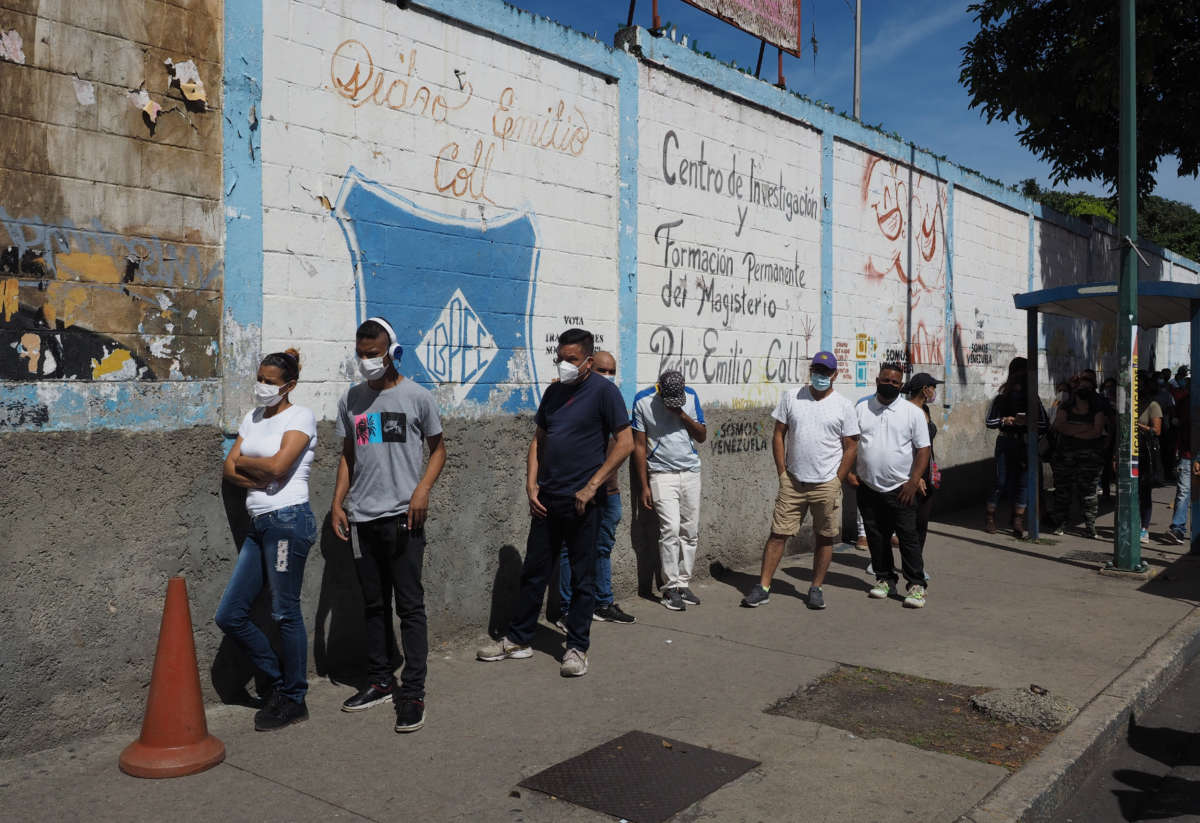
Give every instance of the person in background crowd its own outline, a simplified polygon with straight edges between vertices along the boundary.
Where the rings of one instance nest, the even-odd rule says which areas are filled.
[[[596,547],[595,604],[592,618],[597,621],[621,624],[633,624],[637,619],[622,610],[614,601],[611,578],[611,554],[616,540],[616,530],[622,516],[622,502],[615,470],[606,480],[604,488],[595,498],[599,513],[599,528]],[[566,634],[565,616],[569,611],[572,597],[571,582],[571,568],[569,554],[565,546],[560,554],[560,583],[559,587],[561,615],[555,624]],[[604,350],[597,350],[594,356],[592,370],[604,379],[615,383],[617,375],[617,365],[613,354]],[[610,440],[609,450],[615,442]],[[536,446],[531,442],[531,449]]]
[[[866,528],[876,581],[868,593],[872,599],[886,599],[893,593],[899,578],[895,570],[891,540],[893,533],[898,537],[902,572],[908,584],[904,605],[911,608],[923,608],[926,603],[926,578],[917,521],[921,485],[930,461],[929,421],[921,409],[899,398],[903,380],[903,370],[898,364],[886,363],[880,367],[876,395],[853,406],[858,423],[859,441],[854,472],[848,478],[858,491],[858,502]]]
[[[1150,543],[1148,529],[1152,513],[1152,490],[1161,477],[1160,437],[1162,429],[1163,410],[1154,398],[1158,390],[1153,374],[1144,373],[1139,375],[1138,391],[1139,475],[1139,499],[1141,522],[1140,541],[1145,544]]]
[[[1115,456],[1117,416],[1116,409],[1117,383],[1116,378],[1109,377],[1104,380],[1099,394],[1103,402],[1103,409],[1105,416],[1105,436],[1103,446],[1103,454],[1104,458],[1100,481],[1101,501],[1107,501],[1111,499],[1113,486],[1115,482]]]
[[[992,402],[986,417],[986,428],[999,430],[995,448],[995,483],[986,508],[985,530],[989,533],[997,532],[996,509],[1001,499],[1006,496],[1013,501],[1012,527],[1015,536],[1023,537],[1025,528],[1024,518],[1028,500],[1026,429],[1027,402],[1026,397],[1027,361],[1021,356],[1010,361],[1007,379]],[[1049,422],[1044,409],[1039,401],[1038,433],[1043,434],[1048,430]]]
[[[595,609],[595,573],[599,510],[594,498],[634,448],[628,418],[619,388],[612,382],[594,375],[594,335],[585,329],[571,328],[559,335],[556,360],[559,378],[546,389],[535,416],[534,447],[527,452],[526,486],[531,518],[516,610],[506,633],[496,642],[478,649],[476,659],[486,662],[531,658],[531,647],[548,580],[558,571],[559,553],[566,542],[572,571],[572,603],[564,621],[567,629],[566,649],[559,671],[564,678],[587,675],[591,623]]]
[[[932,419],[930,405],[936,399],[937,387],[945,381],[935,379],[928,373],[922,372],[913,375],[902,389],[905,398],[923,411],[928,427],[930,446],[929,462],[920,483],[916,522],[920,547],[923,555],[935,493],[941,482],[940,470],[937,465],[933,445],[938,430]]]
[[[1191,446],[1191,425],[1190,386],[1186,367],[1181,366],[1176,375],[1174,394],[1178,437],[1177,441],[1180,457],[1176,480],[1176,493],[1171,524],[1165,536],[1168,542],[1179,544],[1189,542],[1188,530],[1189,514],[1191,507],[1191,490],[1193,474],[1200,473],[1200,461],[1194,461]]]
[[[252,520],[230,580],[216,612],[215,622],[249,657],[254,666],[270,681],[269,695],[254,720],[257,731],[271,731],[308,719],[306,670],[307,638],[300,602],[305,561],[318,532],[309,500],[309,477],[317,440],[315,416],[310,409],[290,403],[290,393],[296,387],[300,370],[299,353],[293,348],[284,352],[268,354],[260,364],[254,389],[254,408],[245,415],[224,465],[224,479],[247,490],[245,505]],[[251,607],[265,585],[270,589],[272,617],[279,631],[281,655],[277,656],[265,634],[250,620]]]
[[[1104,460],[1105,416],[1097,399],[1094,381],[1084,373],[1072,381],[1073,389],[1070,401],[1059,405],[1052,426],[1057,435],[1052,462],[1055,490],[1051,514],[1055,534],[1062,535],[1067,525],[1072,503],[1077,502],[1081,509],[1087,537],[1096,538],[1095,523],[1098,511],[1098,482]]]
[[[659,551],[663,578],[662,603],[669,610],[682,611],[689,605],[700,605],[700,598],[688,587],[693,573],[698,542],[701,489],[701,462],[694,444],[705,442],[707,436],[703,413],[696,392],[686,385],[681,372],[669,370],[660,375],[657,385],[639,392],[635,398],[632,421],[634,444],[634,466],[640,482],[642,507],[655,510],[659,520]]]
[[[1152,377],[1157,381],[1157,388],[1153,398],[1159,405],[1163,414],[1162,431],[1159,437],[1162,475],[1157,482],[1163,482],[1168,478],[1173,477],[1178,460],[1177,451],[1178,428],[1175,421],[1176,413],[1174,396],[1170,386],[1171,372],[1165,367]]]
[[[772,578],[781,560],[787,539],[798,532],[806,515],[811,511],[814,536],[813,576],[805,604],[811,609],[824,609],[823,583],[832,558],[833,543],[841,531],[841,486],[850,474],[857,452],[859,425],[852,402],[832,389],[839,365],[831,352],[821,350],[811,360],[809,386],[784,390],[772,415],[775,420],[772,451],[779,483],[770,532],[763,551],[760,580],[741,601],[741,606],[753,608],[768,603]]]
[[[339,401],[334,433],[343,439],[331,510],[331,524],[337,537],[350,541],[363,597],[368,671],[367,685],[342,703],[343,712],[361,711],[388,700],[394,702],[396,733],[414,732],[424,726],[428,641],[422,572],[427,539],[425,530],[430,494],[444,466],[446,453],[438,408],[431,392],[403,376],[398,370],[403,351],[392,326],[380,317],[366,319],[356,330],[355,352],[363,382],[350,387]],[[404,663],[398,687],[395,680],[390,651],[392,632],[390,608],[394,592]],[[425,444],[430,452],[422,472]]]

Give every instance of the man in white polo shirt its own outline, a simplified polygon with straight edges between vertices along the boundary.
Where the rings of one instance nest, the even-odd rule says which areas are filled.
[[[895,591],[899,578],[895,570],[891,540],[893,533],[898,537],[901,559],[901,570],[908,584],[904,605],[913,608],[925,606],[925,578],[921,544],[917,527],[917,511],[920,482],[928,465],[931,451],[928,425],[922,410],[898,396],[905,377],[899,364],[885,363],[881,367],[876,384],[876,394],[855,406],[860,434],[855,473],[848,478],[857,488],[857,502],[864,521],[876,582],[869,592],[870,598],[885,599]]]
[[[841,529],[841,485],[854,465],[859,429],[853,405],[848,399],[834,392],[831,385],[837,374],[837,361],[832,353],[823,350],[814,356],[810,369],[810,385],[784,391],[772,416],[776,421],[772,444],[774,461],[779,483],[770,534],[764,548],[760,580],[742,600],[743,607],[755,607],[768,603],[772,578],[780,562],[787,539],[797,533],[807,513],[811,510],[814,535],[813,579],[806,600],[810,609],[825,609],[822,585],[832,558],[833,544]]]

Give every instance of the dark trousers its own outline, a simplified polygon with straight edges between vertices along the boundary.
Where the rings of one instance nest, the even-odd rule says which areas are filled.
[[[895,570],[891,539],[893,533],[898,537],[903,575],[909,585],[926,585],[923,563],[923,546],[917,527],[918,501],[906,506],[899,501],[899,488],[888,492],[879,492],[860,482],[858,489],[857,502],[864,524],[875,577],[895,583],[900,579]]]
[[[926,493],[918,498],[916,521],[919,543],[923,553],[927,535],[929,521],[931,515],[935,490],[932,488],[928,488]]]
[[[543,493],[538,498],[547,511],[545,518],[532,517],[521,577],[521,585],[514,617],[507,633],[508,640],[520,645],[529,645],[535,632],[548,581],[557,579],[560,547],[565,544],[571,568],[571,586],[573,594],[564,621],[567,627],[567,647],[586,652],[589,646],[590,627],[595,606],[596,545],[599,528],[598,506],[590,502],[582,515],[576,513],[574,497],[551,495]]]
[[[401,632],[400,636],[404,662],[397,696],[405,698],[423,699],[427,667],[428,648],[427,625],[421,577],[426,540],[423,530],[408,531],[405,515],[354,524],[352,534],[356,569],[363,594],[369,682],[382,685],[392,682],[394,674],[391,655],[393,633],[391,607],[394,592],[396,616],[400,619]]]

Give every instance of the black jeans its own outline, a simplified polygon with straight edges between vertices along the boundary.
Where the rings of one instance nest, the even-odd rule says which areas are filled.
[[[925,545],[930,517],[932,510],[935,489],[928,488],[926,494],[918,496],[916,524],[920,546],[923,551]]]
[[[596,546],[599,529],[599,511],[595,503],[588,503],[582,516],[576,513],[575,498],[541,493],[539,499],[548,512],[545,518],[532,517],[522,571],[520,591],[514,616],[506,637],[512,642],[521,645],[529,645],[535,633],[548,581],[558,579],[560,547],[565,543],[571,570],[572,598],[564,621],[567,627],[567,647],[586,652],[589,646],[590,628],[595,605],[595,587]]]
[[[423,699],[427,667],[428,648],[427,625],[421,577],[426,540],[423,530],[408,531],[405,515],[353,524],[353,539],[356,570],[363,594],[369,682],[382,685],[392,682],[394,674],[390,653],[392,642],[391,605],[394,591],[396,615],[400,618],[402,648],[404,659],[398,697]]]
[[[863,519],[875,577],[895,584],[899,578],[895,570],[891,539],[893,534],[898,536],[903,576],[909,585],[926,585],[923,563],[923,547],[917,524],[919,500],[907,506],[899,501],[899,488],[888,492],[879,492],[860,482],[858,489],[858,506]]]

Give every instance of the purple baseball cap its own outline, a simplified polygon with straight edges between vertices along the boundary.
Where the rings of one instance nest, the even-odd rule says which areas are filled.
[[[819,351],[812,359],[812,365],[819,365],[836,372],[838,368],[837,360],[831,352],[827,351]]]

